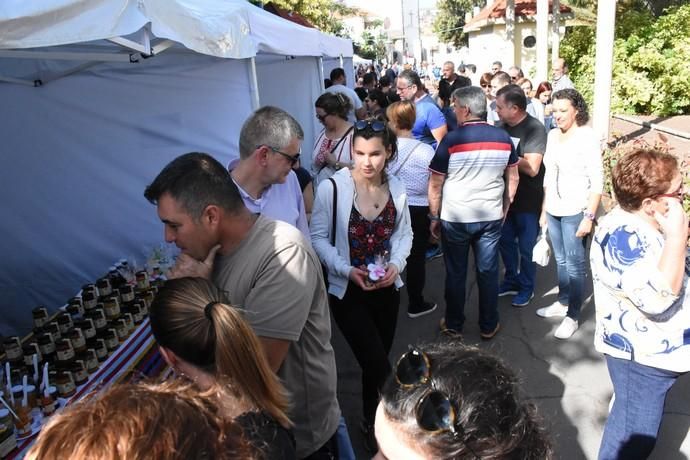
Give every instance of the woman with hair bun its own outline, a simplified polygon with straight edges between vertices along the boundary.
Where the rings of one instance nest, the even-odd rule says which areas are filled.
[[[190,380],[202,391],[216,394],[218,403],[242,408],[242,414],[235,419],[244,430],[246,437],[259,449],[264,451],[266,459],[295,459],[294,439],[289,431],[291,423],[287,415],[288,401],[285,390],[268,364],[259,341],[239,310],[227,304],[220,290],[203,278],[180,278],[169,280],[156,296],[151,306],[150,323],[153,334],[160,347],[161,354],[177,374]]]
[[[330,177],[339,169],[350,167],[352,163],[351,151],[353,126],[348,119],[348,114],[352,109],[352,101],[343,93],[334,93],[326,92],[317,98],[315,102],[315,115],[324,128],[318,135],[314,145],[312,157],[312,173],[314,177],[314,188],[317,189],[320,182]]]

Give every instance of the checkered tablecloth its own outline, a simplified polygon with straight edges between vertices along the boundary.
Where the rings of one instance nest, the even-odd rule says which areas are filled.
[[[148,317],[101,365],[97,371],[90,375],[88,381],[82,385],[77,387],[76,393],[68,399],[60,399],[60,407],[68,405],[94,392],[99,392],[115,383],[128,382],[134,382],[168,375],[168,367],[159,352],[151,331]],[[17,447],[6,459],[18,459],[23,457],[35,440],[37,435],[17,442]]]

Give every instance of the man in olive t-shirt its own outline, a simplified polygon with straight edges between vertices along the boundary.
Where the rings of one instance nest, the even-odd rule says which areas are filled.
[[[246,311],[245,317],[258,335],[269,364],[281,379],[289,393],[291,408],[289,415],[293,422],[298,458],[329,458],[337,452],[336,432],[341,413],[336,397],[337,376],[334,353],[330,343],[331,330],[326,292],[319,260],[300,231],[286,223],[273,221],[250,212],[245,206],[237,188],[227,170],[211,156],[203,153],[188,153],[177,158],[167,165],[145,191],[145,197],[157,206],[159,218],[165,225],[165,241],[176,244],[182,250],[169,276],[173,278],[189,276],[211,279],[224,291],[232,305]]]
[[[518,168],[520,179],[515,198],[509,210],[503,226],[499,247],[505,268],[505,278],[499,289],[499,296],[514,295],[512,302],[513,307],[525,307],[534,296],[534,282],[537,268],[532,260],[532,253],[539,231],[539,219],[544,195],[543,184],[545,170],[542,161],[546,146],[547,137],[543,125],[526,111],[527,101],[524,93],[519,86],[512,84],[502,88],[497,92],[496,109],[501,122],[500,126],[508,132],[512,139],[519,157]]]

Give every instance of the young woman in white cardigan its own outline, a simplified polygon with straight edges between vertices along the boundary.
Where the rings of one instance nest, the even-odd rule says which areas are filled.
[[[331,308],[336,322],[351,348],[362,369],[363,419],[362,425],[367,447],[372,453],[376,451],[373,424],[380,390],[391,370],[388,357],[394,337],[400,298],[398,289],[403,285],[399,275],[403,270],[412,245],[412,233],[405,185],[395,177],[385,174],[386,165],[396,156],[396,136],[386,124],[377,120],[365,120],[355,123],[352,149],[353,167],[341,169],[318,187],[311,223],[312,244],[322,262],[327,267]],[[333,229],[333,214],[335,210],[335,225]]]

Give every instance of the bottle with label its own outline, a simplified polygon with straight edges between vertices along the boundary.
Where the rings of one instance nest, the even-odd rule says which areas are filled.
[[[54,386],[49,386],[48,391],[44,391],[40,401],[42,412],[45,417],[49,416],[53,414],[57,408],[58,404],[57,397],[57,388]]]
[[[43,306],[39,306],[32,310],[33,323],[35,328],[41,328],[48,322],[49,314],[47,308]]]
[[[3,342],[6,359],[12,363],[19,363],[23,362],[23,351],[20,339],[18,336],[11,336],[6,338]]]
[[[75,357],[75,353],[70,340],[68,339],[60,339],[56,344],[56,356],[57,362],[62,368],[66,368],[73,362]]]
[[[89,311],[95,308],[97,304],[97,296],[94,291],[88,291],[86,292],[82,292],[82,298],[81,296],[83,306],[85,312]]]
[[[62,313],[58,315],[57,320],[58,326],[60,330],[60,334],[63,335],[67,334],[73,327],[73,321],[71,315],[68,313]]]
[[[53,360],[55,355],[56,348],[51,334],[47,332],[44,332],[37,337],[39,349],[41,353],[44,360],[49,362]]]
[[[72,396],[76,393],[76,387],[71,371],[65,370],[57,373],[54,381],[56,385],[57,389],[59,395],[64,398],[68,398]]]

